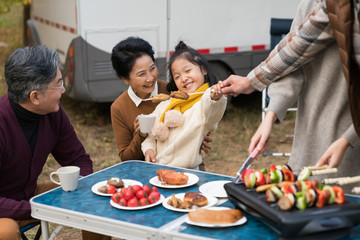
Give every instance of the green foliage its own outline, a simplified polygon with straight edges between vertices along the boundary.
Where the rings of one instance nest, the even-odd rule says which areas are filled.
[[[0,3],[0,14],[4,14],[9,12],[10,11],[10,7],[14,5],[21,5],[21,4],[25,5],[29,5],[31,4],[31,0],[1,0]]]

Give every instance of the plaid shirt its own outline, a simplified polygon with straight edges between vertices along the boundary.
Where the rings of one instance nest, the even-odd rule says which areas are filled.
[[[354,0],[355,14],[355,18],[353,34],[354,34],[353,39],[354,44],[352,45],[354,46],[355,58],[357,62],[358,66],[360,66],[360,22],[359,24],[360,18],[360,1],[358,0]],[[359,17],[356,17],[357,16]]]
[[[267,59],[249,73],[247,77],[253,86],[260,91],[278,79],[294,71],[299,68],[304,64],[310,61],[316,54],[324,49],[335,41],[327,13],[325,0],[322,0],[316,8],[298,28],[293,30],[283,38],[270,54]]]

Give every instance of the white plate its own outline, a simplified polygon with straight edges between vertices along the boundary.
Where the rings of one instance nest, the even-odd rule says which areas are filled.
[[[93,185],[91,189],[93,193],[94,193],[101,196],[112,196],[112,194],[104,193],[99,192],[98,189],[102,186],[106,186],[107,180],[96,183],[96,184]],[[135,180],[127,179],[122,179],[122,180],[124,183],[124,187],[127,187],[131,185],[138,185],[142,186],[144,185],[140,182]]]
[[[162,203],[162,204],[166,209],[174,211],[183,212],[189,212],[199,207],[196,206],[192,206],[194,207],[191,209],[182,209],[176,208],[168,204],[168,200],[171,199],[172,196],[169,196],[169,197],[165,199]],[[208,208],[214,206],[218,201],[218,199],[214,197],[207,194],[201,194],[206,197],[208,201],[208,204],[200,208]],[[175,197],[179,199],[183,200],[185,193],[178,193],[180,194],[175,194]]]
[[[123,206],[119,204],[114,202],[111,199],[110,202],[111,206],[112,206],[119,209],[124,210],[139,210],[149,208],[156,206],[160,204],[164,201],[165,197],[162,195],[160,195],[160,199],[156,202],[155,203],[143,206],[135,207],[131,207]]]
[[[226,198],[228,197],[223,185],[232,181],[227,181],[223,180],[221,181],[212,181],[204,184],[199,187],[199,190],[201,193],[208,194],[212,196],[222,198]]]
[[[160,181],[157,176],[154,177],[149,180],[149,183],[155,186],[163,188],[182,188],[190,186],[195,184],[199,181],[199,177],[197,175],[190,173],[183,173],[188,176],[188,180],[187,184],[183,185],[172,185],[162,184],[165,182]]]
[[[247,218],[244,216],[236,222],[234,223],[218,224],[214,224],[200,223],[191,221],[188,216],[187,216],[185,220],[186,223],[192,225],[204,227],[208,227],[212,228],[217,227],[227,227],[238,226],[243,224],[247,222]],[[223,207],[211,207],[210,210],[220,210],[229,209],[231,208]]]

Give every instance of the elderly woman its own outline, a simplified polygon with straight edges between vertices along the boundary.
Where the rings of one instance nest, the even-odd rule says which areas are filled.
[[[159,73],[154,61],[154,52],[150,44],[146,41],[140,38],[130,37],[116,44],[112,51],[111,60],[114,68],[118,76],[129,86],[128,90],[124,92],[115,100],[111,106],[111,119],[114,132],[121,161],[134,160],[144,160],[144,156],[141,150],[141,144],[148,134],[140,132],[137,116],[141,114],[152,114],[158,103],[143,100],[160,93],[169,93],[166,89],[167,81],[158,80]],[[206,135],[201,149],[207,152],[211,147],[207,144],[212,140]]]

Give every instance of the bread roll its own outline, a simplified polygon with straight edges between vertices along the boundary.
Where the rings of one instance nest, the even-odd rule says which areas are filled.
[[[116,188],[120,188],[124,187],[124,183],[121,178],[117,177],[112,177],[108,179],[107,184],[107,185],[111,185],[115,187]]]
[[[184,198],[184,202],[189,203],[187,204],[195,205],[199,207],[202,207],[207,205],[208,203],[208,201],[206,197],[196,192],[186,192]]]
[[[200,208],[190,212],[188,214],[190,220],[194,222],[212,224],[223,224],[234,223],[243,217],[243,215],[241,211],[237,209],[218,210],[204,209]]]

